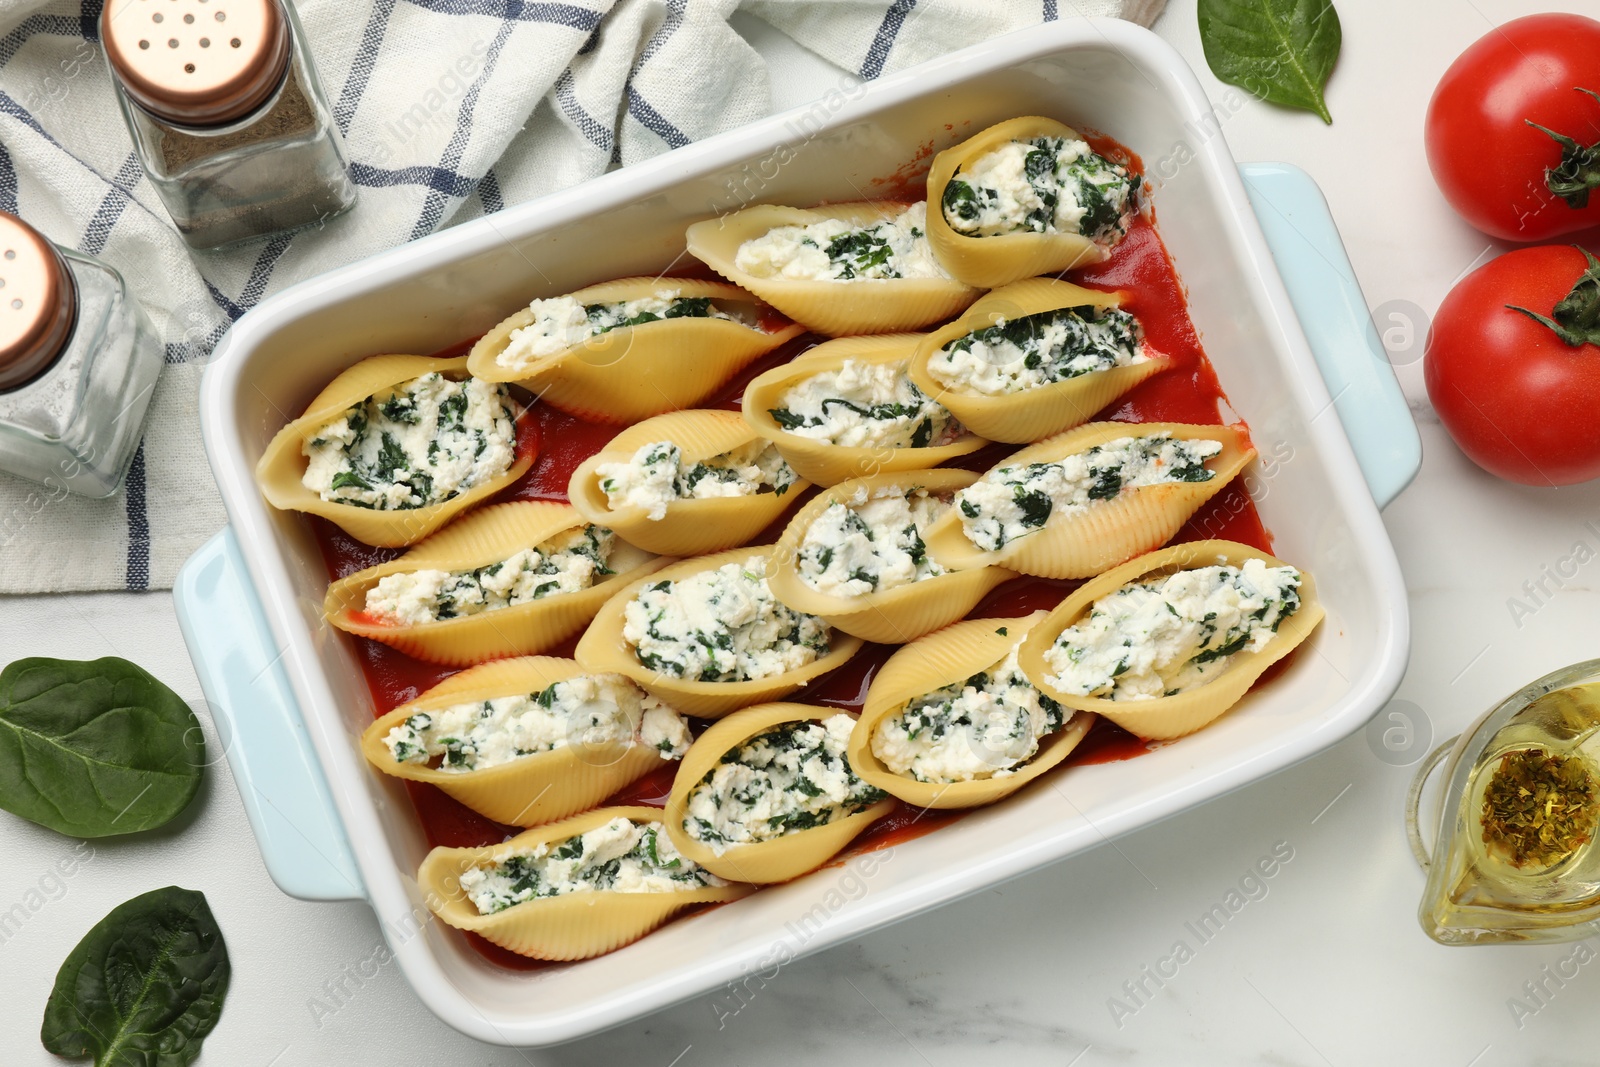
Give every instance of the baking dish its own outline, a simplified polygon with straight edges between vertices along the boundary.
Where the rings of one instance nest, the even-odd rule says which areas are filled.
[[[1378,512],[1416,473],[1421,447],[1320,193],[1300,171],[1275,164],[1236,169],[1201,88],[1180,57],[1155,35],[1117,20],[1074,19],[986,42],[806,108],[773,117],[552,196],[483,218],[333,272],[264,301],[231,329],[203,383],[201,424],[231,526],[187,564],[176,592],[182,624],[270,872],[284,890],[307,899],[367,899],[403,972],[426,1005],[451,1025],[483,1041],[522,1046],[558,1043],[603,1029],[1014,877],[1223,794],[1315,754],[1361,727],[1399,685],[1410,643],[1404,585]],[[373,351],[433,351],[487,329],[533,295],[665,268],[682,251],[684,225],[755,200],[803,204],[893,192],[877,181],[963,135],[1010,116],[1044,112],[1112,135],[1145,158],[1161,233],[1189,290],[1192,316],[1234,408],[1248,423],[1265,461],[1245,477],[1281,554],[1315,573],[1330,616],[1289,670],[1222,720],[1196,735],[1128,762],[1085,766],[854,867],[830,868],[679,922],[614,955],[533,973],[498,969],[430,917],[414,881],[427,844],[403,789],[366,768],[357,746],[372,703],[347,640],[320,621],[326,571],[307,525],[264,505],[251,474],[265,443],[335,372]]]

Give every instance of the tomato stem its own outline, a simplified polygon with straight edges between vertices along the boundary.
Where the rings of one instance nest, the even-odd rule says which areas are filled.
[[[1552,193],[1563,200],[1573,209],[1587,208],[1591,191],[1600,187],[1600,142],[1589,146],[1582,145],[1572,137],[1559,133],[1525,118],[1526,124],[1546,134],[1562,147],[1562,159],[1559,166],[1545,170],[1545,183]],[[1575,91],[1585,93],[1600,103],[1600,93],[1578,86]]]
[[[1585,256],[1588,266],[1565,297],[1554,305],[1551,316],[1546,316],[1516,305],[1505,305],[1507,309],[1519,312],[1552,330],[1563,342],[1572,347],[1580,347],[1586,344],[1600,345],[1600,261],[1587,250],[1573,245]]]

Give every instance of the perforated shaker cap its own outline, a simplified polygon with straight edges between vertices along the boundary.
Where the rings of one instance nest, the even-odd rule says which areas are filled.
[[[279,0],[107,0],[101,16],[101,33],[110,67],[128,96],[150,113],[173,124],[199,127],[229,124],[243,119],[269,99],[282,81],[289,59],[289,29]]]
[[[24,221],[11,214],[0,211],[0,390],[13,389],[29,382],[51,367],[70,337],[76,318],[76,291],[66,263],[54,246]]]

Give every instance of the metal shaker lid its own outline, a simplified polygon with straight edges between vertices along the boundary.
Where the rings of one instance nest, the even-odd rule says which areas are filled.
[[[0,212],[0,390],[16,388],[29,382],[49,368],[65,346],[76,320],[76,292],[67,265],[55,247],[24,221],[8,213]]]
[[[110,67],[128,96],[153,115],[179,126],[222,126],[242,119],[265,103],[281,84],[289,59],[289,29],[279,0],[106,0],[101,19],[101,33]]]

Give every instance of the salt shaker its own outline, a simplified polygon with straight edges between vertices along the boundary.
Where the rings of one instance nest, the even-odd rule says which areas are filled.
[[[351,207],[356,195],[342,141],[304,45],[304,35],[292,8],[280,0],[108,0],[102,12],[101,33],[121,109],[147,174],[184,239],[195,249],[213,249],[322,223]]]
[[[163,360],[162,349],[144,313],[129,296],[121,276],[103,262],[54,245],[17,217],[0,211],[0,468],[45,485],[53,491],[100,497],[113,493],[120,485],[140,442],[140,431]]]

